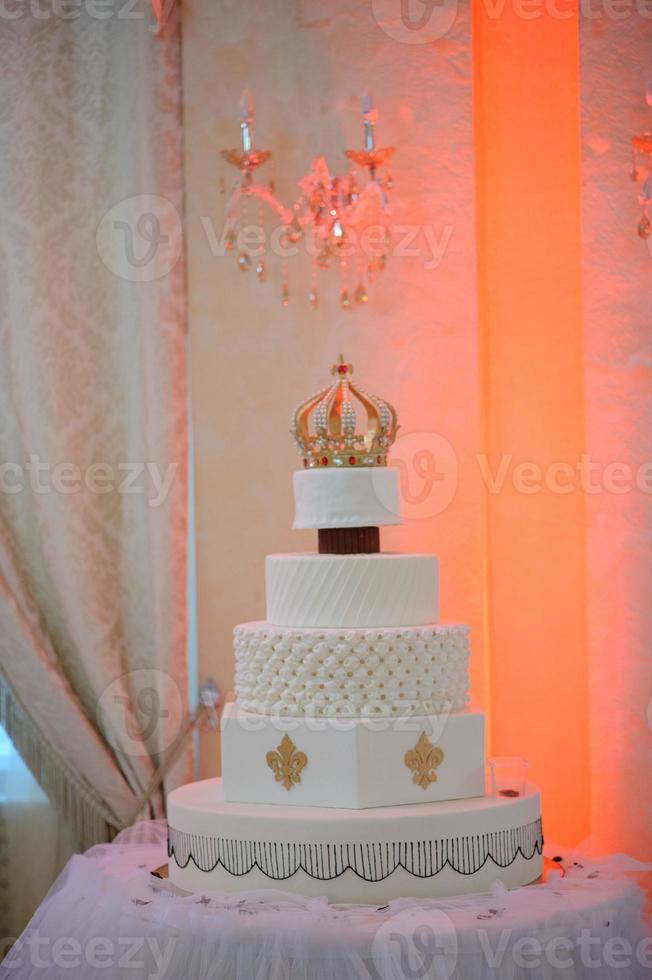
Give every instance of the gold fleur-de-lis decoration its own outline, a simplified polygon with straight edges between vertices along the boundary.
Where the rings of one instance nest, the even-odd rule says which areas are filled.
[[[302,770],[306,767],[308,760],[306,754],[298,750],[289,735],[285,734],[276,750],[268,752],[266,756],[266,763],[274,773],[276,781],[281,783],[286,790],[290,790],[295,785],[300,783]]]
[[[412,781],[426,790],[428,786],[437,780],[437,770],[444,758],[443,750],[439,746],[434,746],[424,730],[413,749],[409,750],[404,757],[405,764],[413,773]]]

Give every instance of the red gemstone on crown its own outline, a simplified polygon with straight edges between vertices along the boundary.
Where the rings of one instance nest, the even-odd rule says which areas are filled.
[[[382,460],[382,458],[379,454],[379,456],[377,456],[376,460],[378,464],[381,464]]]
[[[324,466],[328,465],[328,458],[325,456],[321,458],[321,464]]]
[[[354,456],[350,456],[348,461],[349,463],[349,465],[355,465],[356,463],[356,457]]]
[[[345,375],[348,371],[348,366],[345,364],[340,364],[337,369],[339,374]]]

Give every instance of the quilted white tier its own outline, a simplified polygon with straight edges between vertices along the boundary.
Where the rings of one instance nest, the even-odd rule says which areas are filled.
[[[244,710],[266,715],[315,716],[437,715],[464,709],[468,702],[469,629],[464,625],[433,625],[418,627],[359,629],[317,629],[278,627],[265,621],[238,625],[234,632],[236,665],[235,684],[238,701]]]
[[[436,622],[438,618],[438,563],[435,555],[385,554],[367,555],[279,554],[266,556],[267,620],[274,625],[316,628],[342,628],[419,626]]]
[[[228,703],[222,716],[222,771],[225,800],[230,802],[349,808],[361,808],[458,799],[481,796],[485,793],[484,752],[484,717],[480,713],[456,712],[443,716],[413,716],[406,718],[302,718],[255,715],[241,710],[236,704]]]
[[[293,479],[295,502],[294,529],[318,528],[364,527],[402,524],[399,488],[399,477],[397,469],[380,466],[337,469],[310,469],[295,471]]]
[[[274,888],[310,896],[326,896],[331,902],[382,903],[401,897],[435,897],[490,890],[497,878],[509,887],[527,884],[540,876],[542,869],[542,840],[539,793],[532,787],[520,798],[485,797],[453,802],[425,803],[361,810],[224,803],[221,780],[209,780],[180,787],[168,796],[170,879],[175,885],[192,892],[236,892]]]

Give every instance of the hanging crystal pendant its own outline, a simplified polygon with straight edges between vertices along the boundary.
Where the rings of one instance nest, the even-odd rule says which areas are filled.
[[[295,215],[287,227],[286,234],[290,243],[296,243],[302,238],[302,227],[296,215]]]
[[[354,295],[354,299],[357,304],[365,304],[368,300],[368,295],[364,286],[361,282],[356,289]]]
[[[245,252],[241,252],[238,257],[238,265],[241,271],[245,272],[249,270],[251,266],[251,259],[249,255]]]
[[[643,239],[647,239],[652,233],[652,223],[645,212],[642,216],[638,225],[638,232],[639,236]]]
[[[332,239],[334,247],[340,247],[344,242],[345,237],[344,230],[340,221],[337,217],[332,225],[331,232]]]
[[[340,290],[340,304],[343,309],[348,309],[350,306],[350,299],[348,291],[345,287]]]
[[[313,287],[310,291],[309,296],[309,302],[312,308],[315,309],[318,307],[318,294],[316,288]]]
[[[286,308],[289,304],[289,290],[288,285],[285,281],[282,286],[282,291],[281,295],[282,301],[282,305]]]
[[[226,250],[231,251],[235,248],[237,237],[234,228],[230,227],[226,232],[225,241],[225,246]]]
[[[259,260],[256,265],[256,274],[259,282],[264,283],[266,280],[266,267],[264,261]]]

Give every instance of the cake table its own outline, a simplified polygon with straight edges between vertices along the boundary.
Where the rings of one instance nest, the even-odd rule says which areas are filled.
[[[652,941],[642,924],[643,892],[626,874],[642,867],[624,858],[587,862],[567,854],[549,881],[509,890],[497,882],[487,893],[446,899],[397,899],[382,907],[328,905],[326,900],[273,890],[226,895],[186,893],[150,873],[167,862],[167,829],[164,822],[142,823],[121,834],[113,844],[96,847],[83,856],[74,856],[0,969],[0,980],[102,980],[124,977],[135,980],[413,980],[639,980],[652,979]]]

